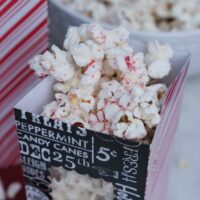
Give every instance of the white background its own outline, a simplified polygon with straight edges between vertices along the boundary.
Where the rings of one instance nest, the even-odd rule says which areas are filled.
[[[181,117],[175,140],[175,145],[172,159],[172,169],[170,174],[169,187],[168,189],[167,200],[200,200],[200,76],[195,77],[190,77],[186,84],[183,104],[182,109]],[[179,164],[181,160],[185,160],[189,166],[185,168],[180,168]]]

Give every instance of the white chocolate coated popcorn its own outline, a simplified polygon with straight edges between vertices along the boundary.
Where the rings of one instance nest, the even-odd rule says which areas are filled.
[[[158,84],[154,84],[150,86],[148,86],[147,85],[146,90],[149,96],[150,95],[152,99],[152,100],[157,107],[160,108],[163,102],[165,95],[165,93],[167,89],[166,85],[159,83]]]
[[[147,53],[145,55],[145,63],[148,65],[152,64],[154,61],[162,59],[160,60],[168,60],[172,58],[173,56],[173,51],[172,47],[168,44],[158,44],[160,43],[156,40],[154,41],[149,42],[147,49],[148,49]]]
[[[171,69],[171,65],[169,61],[167,60],[160,59],[153,62],[153,63],[148,66],[148,70],[147,71],[149,76],[154,79],[161,79],[168,75]]]
[[[62,2],[69,8],[80,13],[92,18],[96,21],[102,22],[114,25],[123,25],[131,30],[154,31],[168,31],[191,30],[200,29],[200,21],[199,17],[200,9],[200,0],[194,0],[190,1],[186,0],[147,0],[149,1],[143,0],[125,0],[73,0],[74,1],[66,0],[59,0]]]
[[[138,119],[134,119],[131,124],[130,124],[125,132],[125,135],[124,135],[126,139],[140,139],[144,138],[147,134],[147,132],[142,121]]]
[[[125,69],[123,73],[122,71],[121,78],[120,76],[123,85],[126,89],[130,91],[131,90],[133,85],[139,85],[144,86],[148,83],[149,79],[148,74],[147,76],[147,71],[145,67],[144,61],[144,57],[143,53],[139,53],[132,56],[127,56],[124,58],[126,63],[126,71]]]
[[[92,53],[90,49],[86,44],[82,43],[74,45],[70,52],[71,52],[73,58],[77,66],[82,67],[83,67],[89,64],[92,60]]]
[[[76,27],[70,27],[69,26],[68,31],[66,35],[65,40],[63,45],[65,49],[69,50],[73,45],[77,44],[81,41],[80,36],[78,32],[78,28]]]
[[[156,79],[160,79],[168,75],[171,69],[170,59],[173,57],[173,51],[170,45],[166,44],[161,45],[161,44],[158,43],[158,41],[153,41],[148,44],[148,50],[146,54],[145,55],[145,61],[147,69],[148,74],[151,78]]]
[[[51,49],[52,49],[52,53],[51,53],[48,51],[47,51],[42,55],[37,56],[34,58],[29,62],[30,66],[34,71],[35,69],[36,74],[40,76],[52,75],[57,80],[62,82],[73,79],[74,71],[75,70],[71,60],[69,57],[68,53],[59,49],[59,48],[54,45],[53,45]]]
[[[72,79],[64,82],[58,82],[54,84],[53,88],[55,92],[59,92],[66,93],[72,88],[77,88],[79,86],[80,78],[80,74],[79,72],[75,72],[75,73]]]
[[[140,139],[144,138],[147,134],[147,132],[142,121],[133,117],[133,113],[129,111],[121,112],[123,111],[119,112],[118,113],[115,117],[112,124],[114,131],[114,135],[115,135],[122,138],[131,139]]]
[[[151,96],[147,94],[145,94],[141,96],[134,102],[133,109],[133,115],[137,118],[144,121],[145,124],[150,128],[154,127],[156,125],[160,122],[159,108],[155,105],[154,101],[153,101]],[[136,103],[137,102],[139,103]]]
[[[66,35],[64,46],[65,50],[59,50],[56,46],[52,46],[52,53],[48,51],[41,55],[35,57],[31,62],[31,68],[35,70],[37,75],[49,75],[54,77],[57,81],[53,87],[55,94],[55,100],[44,107],[42,114],[47,117],[77,126],[79,126],[130,140],[141,140],[147,136],[149,129],[154,128],[160,121],[160,111],[167,87],[160,83],[153,84],[151,83],[168,75],[171,69],[171,65],[170,60],[173,56],[173,50],[168,44],[161,44],[157,41],[150,42],[147,49],[146,53],[140,52],[134,52],[128,41],[129,33],[124,27],[119,27],[112,30],[106,30],[100,24],[93,23],[91,24],[84,24],[79,27],[71,27]]]
[[[72,125],[82,126],[86,128],[90,128],[90,126],[86,121],[86,114],[93,108],[94,104],[94,100],[92,96],[85,96],[83,97],[75,92],[70,92],[66,95],[67,94],[57,93],[55,95],[56,101],[54,101],[44,107],[43,110],[42,115],[46,117],[51,118],[55,120],[61,120],[64,122],[74,124]]]
[[[112,200],[114,197],[114,188],[113,184],[105,181],[101,179],[97,179],[93,178],[88,175],[81,175],[74,171],[68,171],[63,168],[62,168],[55,167],[51,169],[50,181],[51,180],[50,188],[52,189],[51,194],[53,198],[53,199],[66,200],[100,200],[98,199],[107,200]]]
[[[103,44],[105,43],[107,38],[106,37],[106,32],[104,28],[101,25],[93,23],[91,24],[89,24],[88,27],[88,34],[89,38],[98,44]]]
[[[115,103],[107,103],[107,104],[104,109],[105,117],[106,120],[111,121],[113,118],[117,113],[118,111],[119,113],[120,107]]]

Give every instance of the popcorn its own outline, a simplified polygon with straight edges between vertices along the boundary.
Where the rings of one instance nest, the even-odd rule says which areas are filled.
[[[76,93],[70,92],[66,95],[61,93],[56,93],[55,96],[56,100],[45,106],[43,110],[42,115],[50,118],[58,120],[59,119],[63,121],[63,122],[70,123],[74,125],[83,127],[88,128],[90,128],[90,126],[86,121],[85,117],[86,119],[85,113],[87,113],[92,109],[94,105],[94,101],[93,97],[87,97],[81,98],[81,95],[78,97]]]
[[[109,103],[105,106],[104,110],[105,109],[104,111],[105,115],[105,119],[109,121],[111,121],[116,114],[118,111],[119,113],[120,108],[119,107],[116,103]]]
[[[54,101],[48,104],[49,105],[44,106],[43,110],[42,115],[50,118],[54,115],[56,111],[58,106],[57,107],[57,103],[58,102]]]
[[[146,54],[145,55],[145,61],[147,65],[147,71],[149,76],[154,79],[160,79],[168,75],[171,69],[171,65],[169,61],[173,56],[173,52],[172,48],[168,45],[160,45],[157,40],[153,42],[150,42],[148,46],[148,50]]]
[[[102,82],[101,85],[102,90],[99,91],[99,95],[97,96],[101,99],[105,99],[104,100],[109,98],[113,98],[113,100],[115,100],[119,98],[122,94],[126,92],[126,91],[123,87],[118,81],[114,80],[107,82]]]
[[[89,84],[95,85],[97,83],[101,76],[100,70],[97,70],[92,73],[86,73],[82,75],[80,82],[80,84],[87,85],[91,85]],[[97,66],[93,65],[95,66],[94,68]]]
[[[62,82],[73,79],[74,71],[75,70],[71,61],[68,56],[67,52],[61,50],[57,47],[54,44],[51,49],[52,49],[53,54],[48,51],[46,51],[43,55],[39,55],[32,59],[29,63],[31,68],[35,71],[38,76],[42,76],[51,75],[57,80]]]
[[[37,75],[48,75],[53,76],[56,81],[53,87],[55,92],[55,100],[44,107],[42,114],[47,117],[77,126],[83,127],[130,140],[138,140],[142,142],[152,142],[147,137],[160,121],[160,111],[167,87],[161,83],[152,83],[152,77],[154,82],[170,73],[171,67],[170,60],[173,56],[173,50],[168,44],[160,44],[156,41],[150,42],[146,53],[140,52],[134,52],[128,42],[129,31],[121,27],[110,30],[104,29],[101,25],[93,23],[89,25],[85,24],[78,27],[71,27],[66,35],[64,46],[65,50],[61,50],[54,45],[52,47],[52,53],[48,51],[41,55],[35,57],[31,62],[31,68],[35,70]],[[61,192],[61,198],[65,198]],[[55,196],[60,195],[55,192]]]
[[[172,58],[173,56],[173,52],[172,47],[168,44],[166,44],[160,45],[158,41],[157,40],[150,42],[148,45],[148,50],[146,54],[145,55],[145,63],[148,65],[152,64],[155,61],[160,59],[163,60],[168,60]]]
[[[80,38],[82,42],[88,40],[89,39],[88,36],[88,24],[82,24],[82,26],[81,24],[79,28],[78,26],[78,31]]]
[[[134,99],[139,96],[142,96],[144,93],[144,87],[138,85],[134,85],[132,88],[131,95],[133,99]]]
[[[92,129],[98,132],[101,132],[106,134],[110,134],[111,130],[111,124],[107,122],[98,122],[91,126]]]
[[[160,108],[162,104],[163,98],[164,100],[164,95],[167,89],[166,85],[160,83],[158,84],[154,84],[150,86],[146,87],[147,91],[147,92],[150,96],[151,94],[152,100],[157,107]]]
[[[115,70],[119,70],[119,66],[121,66],[126,65],[124,59],[124,58],[127,54],[129,52],[127,52],[120,48],[110,48],[112,49],[108,49],[107,53],[106,51],[106,55],[108,62],[106,63],[110,66],[109,67]]]
[[[71,52],[72,56],[74,60],[77,65],[77,66],[82,67],[83,67],[89,64],[92,60],[92,53],[90,49],[86,44],[82,43],[74,45],[70,52]]]
[[[82,119],[79,112],[73,112],[75,113],[70,113],[70,114],[62,120],[64,121],[62,122],[69,123],[75,126],[82,127],[90,129],[90,125],[87,123],[86,123],[84,119]]]
[[[102,44],[105,43],[106,39],[106,32],[101,25],[97,24],[90,24],[88,27],[88,34],[89,38],[98,44]]]
[[[43,77],[48,75],[45,70],[46,69],[43,69],[40,63],[41,56],[39,55],[36,56],[29,61],[29,65],[31,69],[32,68],[34,70],[35,70],[36,75],[40,77]]]
[[[80,73],[78,72],[76,72],[73,77],[74,78],[65,82],[58,82],[54,84],[53,88],[55,92],[67,93],[70,89],[71,88],[77,88],[79,84],[80,78]]]
[[[113,184],[105,181],[101,179],[97,179],[93,178],[88,175],[81,175],[77,173],[74,171],[68,171],[63,168],[59,167],[54,167],[52,168],[51,169],[51,174],[49,178],[51,181],[50,188],[52,189],[51,194],[53,198],[53,199],[66,200],[76,200],[80,199],[87,200],[98,200],[96,199],[112,200],[114,197],[114,188]]]
[[[124,135],[126,139],[140,139],[144,138],[147,134],[146,130],[142,121],[138,119],[134,119],[132,123],[130,124],[125,132],[125,135]]]
[[[89,47],[90,47],[92,56],[94,60],[98,60],[102,61],[104,57],[104,52],[103,47],[97,44],[91,40],[87,40],[86,43]]]
[[[124,111],[126,112],[118,112],[118,113],[114,119],[112,124],[114,131],[114,135],[115,135],[122,138],[131,139],[140,139],[144,138],[147,134],[144,125],[142,121],[138,119],[134,119],[133,116],[132,112],[128,111]]]
[[[125,72],[122,73],[120,78],[121,78],[122,83],[125,88],[130,91],[131,90],[133,85],[139,85],[143,86],[147,84],[149,80],[149,78],[147,74],[147,71],[145,67],[144,60],[144,56],[142,53],[138,53],[131,57],[132,56],[129,56],[125,57],[126,67],[127,65]]]
[[[168,31],[191,30],[200,29],[200,21],[198,16],[200,12],[200,0],[186,1],[188,0],[175,0],[177,1],[165,0],[160,1],[154,0],[138,0],[132,1],[116,0],[118,1],[110,0],[76,0],[72,1],[66,0],[60,0],[70,8],[75,11],[77,11],[97,21],[114,25],[123,25],[131,30],[152,31]]]
[[[143,120],[146,125],[150,128],[151,128],[158,124],[160,121],[159,109],[152,103],[151,98],[150,98],[143,96],[143,100],[141,97],[141,102],[134,106],[133,111],[134,116],[139,119]]]
[[[76,44],[80,43],[81,39],[80,40],[80,36],[78,32],[78,28],[76,27],[69,27],[68,31],[65,37],[65,40],[63,45],[65,49],[70,50],[71,47]]]
[[[93,99],[95,98],[86,91],[78,89],[74,90],[71,90],[70,93],[67,94],[73,96],[73,94],[78,102],[76,103],[79,103],[80,109],[84,110],[86,113],[90,113],[88,112],[93,109],[95,100]]]
[[[124,134],[126,131],[128,127],[128,124],[124,123],[119,123],[115,125],[114,124],[113,130],[113,134],[118,137],[123,138],[124,138]]]
[[[123,44],[127,42],[128,42],[129,37],[130,35],[129,31],[125,28],[121,26],[122,27],[118,27],[116,28],[112,31],[114,35],[113,39],[114,38],[115,39],[115,43],[121,45],[119,44]]]
[[[132,98],[131,100],[131,96],[127,94],[123,94],[119,99],[118,103],[120,107],[124,109],[128,109],[128,108],[131,104]]]
[[[105,16],[107,11],[105,6],[104,5],[94,1],[95,2],[92,2],[87,6],[85,10],[88,16],[96,19],[99,20]]]
[[[169,74],[170,70],[171,70],[171,66],[169,61],[167,60],[160,60],[162,59],[154,61],[151,65],[148,66],[148,74],[151,78],[156,79],[161,79]]]

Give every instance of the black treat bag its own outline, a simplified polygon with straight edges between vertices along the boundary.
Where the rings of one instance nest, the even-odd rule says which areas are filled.
[[[20,147],[27,193],[28,199],[35,199],[40,198],[45,199],[51,199],[49,192],[50,192],[49,184],[50,184],[49,176],[50,174],[49,169],[52,167],[57,167],[61,166],[68,170],[74,170],[80,174],[88,174],[92,177],[96,178],[100,178],[113,183],[115,190],[115,200],[144,200],[149,152],[149,145],[129,141],[108,135],[77,127],[58,121],[53,120],[39,115],[34,114],[17,109],[15,110],[16,123]]]

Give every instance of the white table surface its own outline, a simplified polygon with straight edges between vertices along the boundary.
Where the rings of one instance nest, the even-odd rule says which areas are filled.
[[[182,109],[181,117],[175,139],[175,144],[172,159],[173,164],[170,175],[169,186],[167,196],[167,200],[200,200],[200,129],[199,131],[200,123],[200,77],[193,77],[188,80],[186,84],[183,104]],[[184,161],[188,166],[186,167],[180,167],[181,160],[186,160]]]

